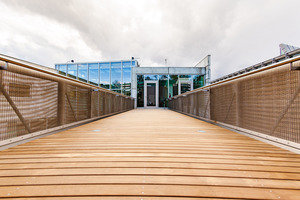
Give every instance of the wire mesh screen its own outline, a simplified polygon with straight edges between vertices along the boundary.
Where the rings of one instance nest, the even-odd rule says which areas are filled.
[[[198,116],[215,121],[221,122],[272,136],[294,142],[300,143],[300,70],[290,70],[293,68],[299,68],[300,61],[283,65],[260,72],[245,76],[236,80],[225,83],[216,84],[212,86],[204,88],[192,93],[190,92],[171,99],[168,108],[188,114]]]
[[[83,120],[129,110],[134,108],[133,99],[113,92],[102,89],[93,89],[94,87],[61,77],[55,76],[42,71],[37,71],[13,64],[8,64],[8,70],[0,70],[0,141],[9,139],[35,132]],[[2,66],[4,62],[0,61]]]
[[[30,132],[34,132],[57,126],[57,82],[37,78],[2,70],[0,70],[1,87],[0,98],[0,139],[3,140],[23,135]],[[25,121],[20,120],[15,111],[16,107]],[[8,102],[7,96],[10,98]]]

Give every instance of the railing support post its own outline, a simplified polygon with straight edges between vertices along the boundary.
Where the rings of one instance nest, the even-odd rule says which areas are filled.
[[[0,91],[4,96],[10,105],[13,109],[16,114],[24,126],[28,133],[31,133],[32,132],[30,128],[26,122],[24,118],[21,113],[17,107],[14,102],[6,91],[2,83],[2,80],[0,83]]]
[[[242,101],[243,103],[242,98],[241,87],[241,83],[239,82],[237,82],[235,86],[235,90],[236,104],[236,126],[241,127],[242,127]]]
[[[58,98],[57,115],[57,122],[58,126],[66,124],[65,123],[65,97],[66,87],[65,83],[61,82],[59,82],[58,85]]]

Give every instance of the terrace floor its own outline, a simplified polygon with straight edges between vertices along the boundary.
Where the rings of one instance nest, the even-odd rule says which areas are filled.
[[[153,109],[138,109],[113,116],[20,145],[0,152],[0,199],[87,199],[124,199],[128,200],[135,199],[141,200],[158,199],[269,199],[300,199],[300,155],[295,154],[288,151],[250,138],[220,127],[169,110]]]

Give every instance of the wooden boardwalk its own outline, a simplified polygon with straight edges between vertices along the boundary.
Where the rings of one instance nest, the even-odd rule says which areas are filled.
[[[140,200],[161,199],[265,199],[287,199],[300,200],[300,156],[290,152],[184,115],[168,110],[159,110],[137,109],[39,139],[0,152],[0,199],[59,199],[70,200],[85,199],[89,200],[110,199],[136,199]]]

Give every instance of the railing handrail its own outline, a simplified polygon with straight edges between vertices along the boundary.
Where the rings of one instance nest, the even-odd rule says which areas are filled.
[[[183,96],[197,92],[209,89],[214,86],[219,85],[233,81],[244,77],[264,71],[280,66],[300,60],[300,54],[299,56],[291,58],[275,63],[271,65],[256,69],[233,77],[220,81],[213,83],[209,85],[198,88],[194,90],[183,93],[182,94],[171,97],[170,99],[179,98],[177,97]]]

